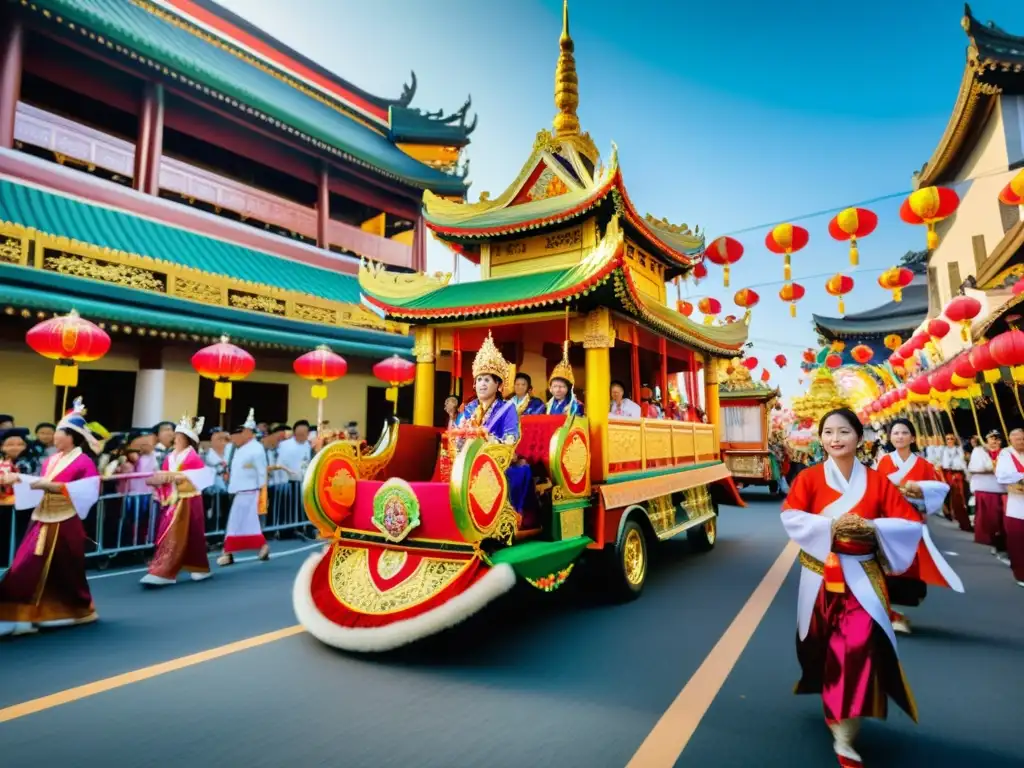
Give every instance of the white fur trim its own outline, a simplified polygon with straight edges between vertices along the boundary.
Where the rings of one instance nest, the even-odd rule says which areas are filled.
[[[312,554],[302,566],[295,579],[293,590],[293,607],[298,620],[307,631],[323,643],[342,650],[368,653],[388,651],[440,632],[463,621],[512,588],[517,580],[514,571],[508,564],[499,564],[491,568],[469,588],[431,611],[381,627],[350,628],[341,626],[324,617],[313,601],[311,588],[313,575],[322,558],[329,555],[329,548],[322,553]]]

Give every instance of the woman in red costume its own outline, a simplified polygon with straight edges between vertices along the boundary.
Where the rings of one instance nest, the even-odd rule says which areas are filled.
[[[798,474],[783,505],[782,522],[791,539],[800,546],[801,577],[799,586],[797,655],[803,672],[795,693],[821,695],[826,721],[834,737],[834,750],[841,767],[864,766],[853,745],[862,717],[885,718],[890,697],[916,722],[916,706],[899,662],[895,635],[890,619],[884,575],[902,572],[912,565],[922,531],[921,516],[882,475],[858,462],[855,455],[864,430],[855,414],[846,408],[827,413],[818,426],[821,443],[829,458]]]
[[[171,451],[164,458],[161,470],[146,482],[156,487],[155,495],[162,509],[156,536],[156,550],[147,574],[140,580],[143,585],[160,586],[174,584],[181,569],[190,572],[192,580],[201,581],[211,576],[205,537],[205,518],[202,491],[214,484],[213,471],[198,454],[199,437],[205,420],[201,417],[194,423],[186,414],[176,427]]]
[[[967,466],[963,447],[955,434],[947,434],[945,438],[945,445],[942,449],[941,456],[941,462],[943,479],[950,487],[949,504],[951,511],[961,530],[967,532],[973,531],[967,506],[967,493],[966,474]]]
[[[889,429],[889,442],[894,449],[880,459],[876,470],[895,484],[903,496],[925,517],[942,511],[944,500],[950,489],[949,485],[941,480],[934,466],[918,454],[916,444],[916,429],[908,419],[898,418],[891,423]],[[915,607],[923,601],[927,584],[953,589],[958,592],[964,592],[962,582],[935,545],[925,523],[915,563],[901,576],[887,579],[891,603]],[[898,632],[909,633],[911,628],[905,615],[893,610],[891,614],[894,627]]]
[[[11,567],[0,581],[0,635],[33,633],[38,629],[90,623],[97,618],[85,572],[86,533],[82,522],[98,499],[101,482],[93,459],[99,447],[87,426],[81,398],[76,398],[73,408],[57,426],[53,442],[58,451],[45,460],[41,477],[10,473],[0,480],[1,485],[13,484],[16,509],[32,509],[31,524],[18,549]]]

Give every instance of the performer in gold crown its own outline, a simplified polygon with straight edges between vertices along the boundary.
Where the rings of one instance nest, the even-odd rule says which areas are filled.
[[[455,431],[480,429],[488,440],[515,445],[521,437],[519,415],[512,399],[502,399],[501,388],[508,375],[509,365],[495,345],[490,332],[474,359],[472,367],[476,398],[466,405],[456,420]],[[506,471],[509,489],[509,502],[523,518],[521,527],[534,528],[537,521],[536,497],[532,492],[532,474],[529,466],[513,464]],[[456,441],[461,449],[462,437]]]
[[[174,584],[180,570],[189,571],[193,581],[203,580],[211,576],[206,546],[204,511],[202,491],[214,484],[213,471],[198,454],[199,437],[204,423],[202,416],[194,422],[185,414],[175,429],[172,447],[163,460],[161,470],[146,482],[156,487],[155,495],[162,509],[157,530],[156,549],[147,574],[141,579],[141,584],[157,586]]]
[[[571,415],[582,416],[584,412],[583,403],[577,400],[574,391],[575,380],[568,353],[569,342],[565,341],[563,347],[563,354],[562,359],[555,367],[549,379],[549,387],[552,397],[548,402],[546,408],[546,413],[550,415]]]

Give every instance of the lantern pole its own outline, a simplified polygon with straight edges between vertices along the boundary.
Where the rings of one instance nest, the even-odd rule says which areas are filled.
[[[971,394],[968,390],[968,400],[972,414],[976,429],[976,435],[981,439],[982,432],[973,396]]]
[[[951,407],[950,403],[947,401],[945,404],[945,411],[950,423],[953,432],[956,437],[958,442],[961,440],[958,430],[956,426]]]
[[[994,382],[989,384],[992,394],[992,399],[996,409],[1003,432],[1003,436],[1007,436],[1007,429],[1005,421]]]

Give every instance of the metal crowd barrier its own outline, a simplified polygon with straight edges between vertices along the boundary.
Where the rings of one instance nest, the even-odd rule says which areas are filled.
[[[115,493],[103,493],[83,523],[88,538],[86,558],[91,565],[103,568],[119,556],[137,553],[141,556],[154,549],[161,510],[150,495],[130,495]],[[279,538],[291,534],[311,539],[316,537],[316,530],[309,522],[302,505],[301,482],[292,481],[268,487],[267,514],[260,517],[263,529],[268,538]],[[12,562],[19,543],[30,525],[31,510],[16,511],[11,507],[0,507],[0,515],[9,519],[10,523],[0,520],[0,532],[8,532],[0,538],[0,575],[6,572]],[[205,536],[211,549],[219,547],[224,537],[232,496],[226,492],[209,489],[203,493],[206,522]]]

